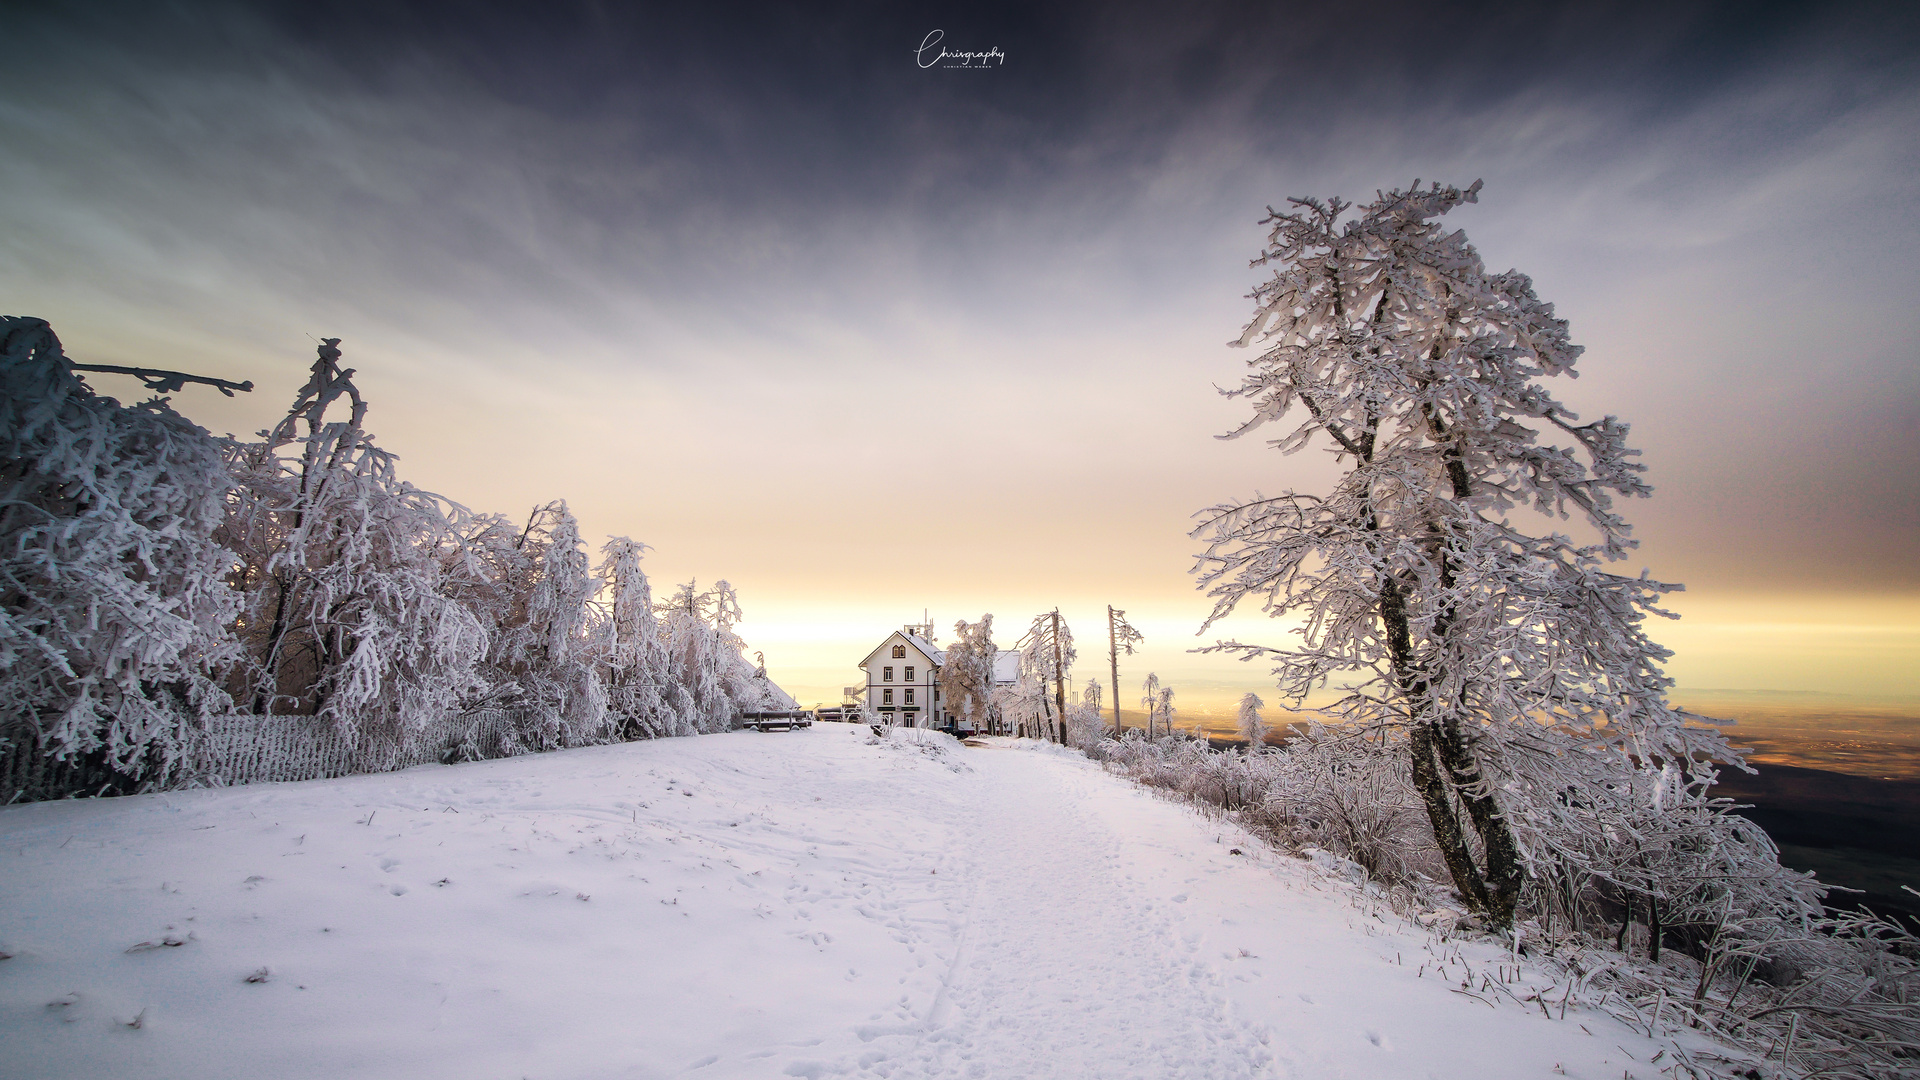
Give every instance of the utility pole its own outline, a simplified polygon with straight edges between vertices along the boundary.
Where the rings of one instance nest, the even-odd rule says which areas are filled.
[[[1057,714],[1059,718],[1059,740],[1062,746],[1068,745],[1065,702],[1064,679],[1060,639],[1060,616],[1057,608],[1051,612],[1052,626],[1052,639],[1055,667]]]
[[[1116,738],[1124,734],[1124,728],[1121,716],[1121,695],[1117,664],[1117,658],[1122,648],[1131,656],[1134,652],[1134,644],[1144,637],[1123,618],[1125,613],[1108,605],[1110,649],[1110,666],[1112,681],[1114,718]]]

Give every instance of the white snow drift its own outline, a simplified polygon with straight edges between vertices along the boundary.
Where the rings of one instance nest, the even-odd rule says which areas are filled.
[[[1449,942],[1360,904],[1339,873],[1265,850],[1238,831],[1113,777],[1069,751],[960,747],[943,736],[829,726],[787,734],[740,733],[637,743],[337,780],[15,806],[0,813],[0,1075],[11,1077],[830,1077],[1508,1077],[1657,1075],[1660,1046],[1606,1016],[1572,1010],[1562,1019],[1456,992],[1512,960],[1495,944]]]

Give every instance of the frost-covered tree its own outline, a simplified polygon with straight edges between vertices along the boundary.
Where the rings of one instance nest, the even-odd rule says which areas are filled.
[[[764,653],[755,651],[750,682],[745,683],[737,699],[744,708],[755,710],[786,711],[798,711],[800,707],[797,700],[771,679],[766,667]]]
[[[954,715],[960,725],[977,730],[989,727],[993,709],[994,672],[998,649],[992,639],[992,616],[989,612],[976,622],[956,621],[954,628],[955,639],[944,651],[944,660],[938,672],[938,683],[946,710]]]
[[[700,733],[729,730],[742,710],[760,707],[760,689],[754,677],[755,668],[743,657],[745,645],[732,629],[743,617],[736,593],[724,579],[702,593],[691,580],[678,588],[673,596],[656,604],[668,663],[668,703]]]
[[[1460,895],[1499,925],[1510,922],[1529,864],[1564,855],[1582,812],[1621,778],[1669,765],[1681,771],[1683,796],[1697,801],[1714,774],[1711,759],[1734,760],[1719,734],[1692,725],[1668,702],[1662,650],[1642,626],[1670,585],[1604,570],[1635,545],[1612,499],[1649,494],[1623,423],[1610,416],[1586,424],[1550,394],[1542,380],[1572,375],[1580,350],[1524,274],[1489,272],[1462,232],[1444,230],[1439,217],[1478,196],[1479,185],[1389,191],[1348,217],[1349,203],[1301,198],[1268,217],[1269,243],[1257,263],[1274,271],[1252,294],[1256,312],[1235,345],[1260,346],[1241,385],[1226,393],[1252,403],[1253,417],[1225,438],[1243,437],[1271,422],[1293,421],[1273,445],[1288,454],[1321,440],[1345,470],[1327,495],[1286,494],[1208,510],[1194,534],[1208,543],[1195,568],[1216,603],[1208,625],[1244,602],[1305,620],[1298,648],[1279,649],[1226,641],[1215,648],[1273,661],[1280,691],[1295,704],[1331,679],[1356,679],[1334,711],[1347,723],[1399,732],[1438,846]],[[1534,525],[1571,517],[1586,541]]]
[[[1103,685],[1096,679],[1089,679],[1077,700],[1069,701],[1067,709],[1069,744],[1080,747],[1086,747],[1116,734],[1102,713]]]
[[[654,612],[650,583],[640,563],[646,545],[618,536],[602,547],[604,561],[598,571],[609,595],[607,616],[602,627],[602,651],[609,712],[626,738],[659,737],[692,733],[691,726],[670,708],[663,693],[668,668],[661,628]]]
[[[1249,692],[1240,699],[1237,709],[1237,724],[1238,734],[1246,742],[1248,751],[1258,751],[1265,748],[1269,727],[1261,715],[1260,710],[1265,704],[1257,694]]]
[[[1126,732],[1121,713],[1121,700],[1118,664],[1121,652],[1132,655],[1136,645],[1144,640],[1144,635],[1126,620],[1124,611],[1108,606],[1110,676],[1114,689],[1113,706],[1113,727],[1117,738]]]
[[[230,710],[231,701],[218,682],[221,667],[238,655],[226,630],[240,605],[223,580],[228,557],[210,538],[223,515],[229,479],[217,442],[158,398],[128,408],[97,394],[74,373],[54,332],[42,319],[0,316],[0,746],[19,745],[60,758],[86,756],[130,778],[161,776],[177,758],[188,730]]]
[[[1065,687],[1077,654],[1071,629],[1056,610],[1036,616],[1018,643],[1022,683],[1031,682],[1038,692],[1039,727],[1063,745],[1067,743]],[[1049,684],[1052,688],[1052,701],[1046,700]],[[1034,695],[1023,694],[1022,702],[1030,701]]]
[[[1014,734],[1024,738],[1053,739],[1053,706],[1050,686],[1022,667],[1013,682],[996,685],[992,698],[994,708]]]
[[[1156,673],[1149,672],[1142,685],[1143,693],[1141,703],[1147,719],[1146,735],[1151,739],[1158,729],[1161,734],[1172,734],[1171,722],[1175,712],[1173,688],[1162,685]]]
[[[255,713],[317,714],[348,733],[403,735],[459,706],[483,686],[477,667],[486,650],[487,632],[469,608],[449,595],[447,552],[455,546],[470,515],[456,504],[397,479],[393,456],[377,447],[362,426],[367,407],[340,360],[337,338],[324,340],[308,381],[284,420],[257,443],[228,442],[227,463],[235,484],[218,538],[235,556],[229,579],[246,600],[235,630],[247,657],[236,687]],[[344,398],[350,407],[347,419],[328,419],[329,409]]]
[[[535,509],[508,551],[488,551],[490,565],[498,568],[499,591],[494,599],[487,672],[497,688],[510,683],[517,691],[513,703],[533,716],[527,734],[541,749],[599,741],[609,735],[605,689],[595,665],[595,644],[589,631],[589,599],[599,591],[576,521],[562,500]],[[491,528],[481,535],[496,545],[500,533]]]

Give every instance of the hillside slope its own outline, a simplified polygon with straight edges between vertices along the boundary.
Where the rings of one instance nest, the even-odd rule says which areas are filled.
[[[1337,873],[1257,847],[1239,833],[1057,751],[872,739],[865,729],[826,725],[809,731],[674,739],[329,781],[9,807],[0,811],[0,952],[0,1074],[10,1077],[697,1077],[1438,1077],[1655,1076],[1657,1044],[1603,1015],[1570,1011],[1565,1020],[1449,990],[1506,960],[1496,945],[1441,943],[1424,930],[1363,911]]]

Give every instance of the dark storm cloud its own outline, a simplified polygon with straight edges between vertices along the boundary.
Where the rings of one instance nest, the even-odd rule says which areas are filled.
[[[1041,429],[1006,402],[1055,400],[1019,378],[1067,369],[1108,393],[1087,412],[1183,400],[1153,365],[1182,364],[1180,387],[1233,379],[1219,343],[1236,333],[1262,206],[1298,193],[1364,195],[1419,178],[1488,182],[1486,203],[1460,216],[1491,261],[1532,271],[1596,353],[1579,404],[1633,420],[1666,499],[1643,515],[1658,573],[1741,582],[1787,578],[1780,552],[1815,583],[1918,582],[1913,288],[1919,227],[1915,5],[1587,4],[839,5],[820,13],[773,5],[291,3],[55,6],[8,17],[10,80],[0,92],[0,286],[34,300],[199,342],[269,326],[456,350],[510,375],[591,363],[656,372],[731,363],[759,387],[814,380],[924,396],[939,364],[954,435]],[[1153,512],[1172,522],[1218,495],[1196,454],[1156,446],[1135,464],[1156,474]],[[937,28],[950,50],[998,50],[1006,61],[978,71],[919,67],[913,51]],[[1088,486],[1138,484],[1075,444],[1045,449]],[[794,456],[805,477],[833,476],[845,462]],[[1131,414],[1129,431],[1172,427],[1163,417]]]
[[[1802,59],[1851,69],[1853,86],[1877,72],[1910,76],[1917,20],[1910,6],[1774,4],[1438,4],[967,5],[956,10],[893,4],[845,4],[814,12],[795,5],[297,3],[244,6],[139,6],[53,19],[58,46],[81,50],[110,39],[154,67],[290,77],[317,93],[403,100],[431,96],[485,103],[563,125],[618,125],[628,138],[594,147],[595,163],[698,162],[681,192],[770,214],[837,206],[909,205],[925,214],[1029,189],[1106,189],[1104,178],[1156,163],[1200,117],[1233,127],[1228,136],[1250,154],[1302,154],[1339,126],[1490,108],[1519,99],[1607,100],[1609,109],[1655,121],[1749,72]],[[1000,49],[1007,59],[985,71],[921,70],[913,50],[936,28],[950,49]],[[585,185],[557,196],[584,213],[621,210],[620,194]]]
[[[369,95],[409,95],[428,83],[557,119],[631,123],[638,137],[614,154],[700,160],[702,191],[710,196],[769,200],[776,208],[914,202],[922,211],[1026,188],[1081,184],[1106,172],[1154,162],[1198,114],[1234,123],[1232,137],[1251,152],[1294,153],[1356,117],[1376,125],[1443,111],[1474,111],[1522,98],[1607,99],[1613,109],[1655,121],[1751,71],[1803,60],[1849,68],[1855,84],[1877,72],[1910,77],[1917,20],[1910,5],[1720,4],[1381,4],[967,5],[958,9],[853,3],[814,12],[795,5],[629,5],[601,3],[433,5],[300,3],[257,9],[282,40],[258,47],[321,57],[338,79]],[[983,71],[922,70],[912,50],[936,29],[952,49],[999,49],[1007,59]]]

